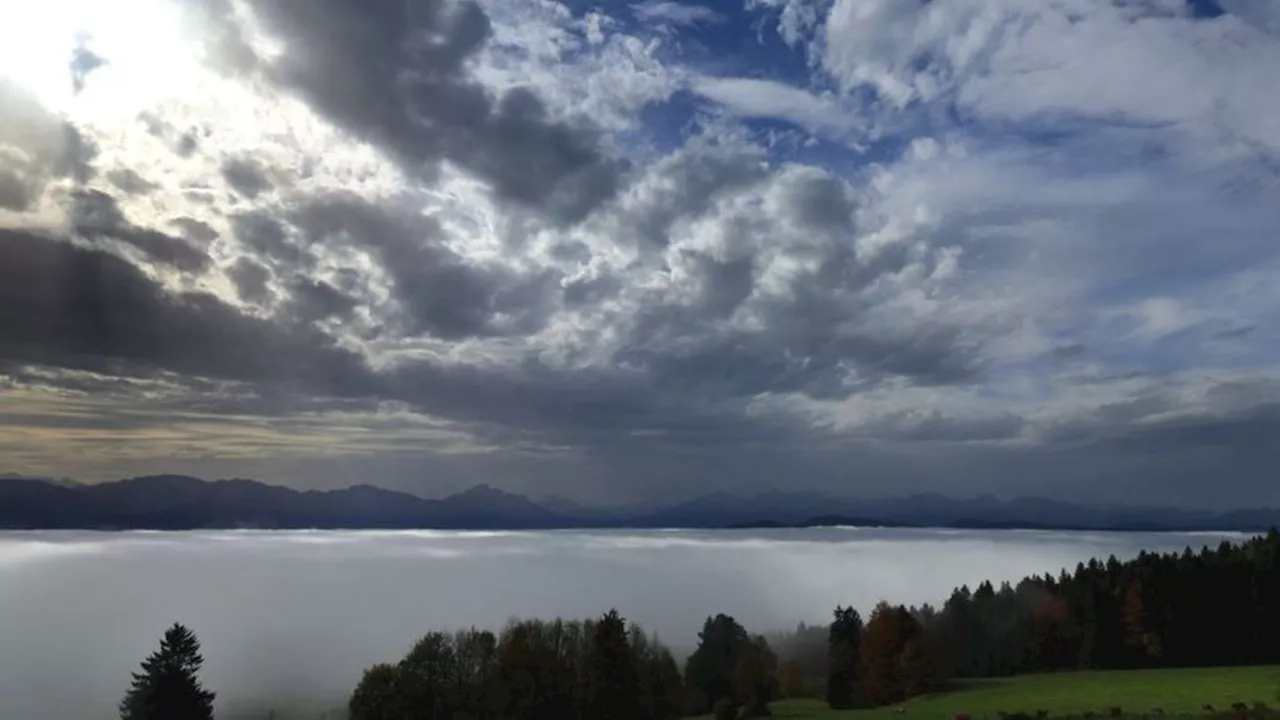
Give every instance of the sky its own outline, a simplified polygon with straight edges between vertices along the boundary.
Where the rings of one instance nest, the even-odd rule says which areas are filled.
[[[161,471],[329,488],[367,482],[435,497],[483,482],[516,492],[615,503],[772,488],[869,495],[935,492],[1233,508],[1280,502],[1280,4],[1266,0],[649,0],[120,0],[45,0],[0,11],[0,471],[100,481]]]

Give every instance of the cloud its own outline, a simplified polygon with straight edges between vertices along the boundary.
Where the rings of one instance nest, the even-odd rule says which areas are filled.
[[[259,263],[248,257],[241,257],[227,270],[227,274],[233,283],[240,299],[245,302],[264,305],[271,301],[274,294],[269,285],[272,276],[269,270]]]
[[[1273,93],[1258,93],[1253,89],[1275,84],[1261,72],[1280,60],[1280,46],[1248,17],[1228,15],[1210,19],[1195,18],[1189,4],[1115,4],[1080,0],[1052,5],[1025,0],[917,2],[838,0],[832,6],[811,49],[823,68],[846,90],[870,85],[898,109],[913,101],[951,101],[962,110],[985,119],[1065,126],[1081,121],[1122,122],[1165,128],[1181,135],[1217,140],[1274,153],[1280,146],[1280,134],[1260,120],[1278,112]]]
[[[374,390],[376,384],[358,357],[334,347],[328,339],[304,328],[278,325],[240,313],[209,293],[172,293],[148,278],[130,263],[114,255],[21,231],[5,230],[0,231],[0,306],[0,357],[6,365],[39,365],[145,377],[156,372],[251,382],[296,384],[300,390],[334,395]]]
[[[0,173],[0,209],[15,211],[19,212],[24,211],[31,205],[33,201],[31,189],[23,176],[10,169],[2,169]]]
[[[50,183],[63,178],[88,179],[87,163],[96,150],[77,129],[44,107],[36,95],[11,81],[0,72],[0,105],[6,110],[6,121],[0,129],[0,157],[4,170],[2,195],[5,209],[16,211],[27,210],[42,196]]]
[[[858,120],[850,111],[843,109],[830,98],[817,96],[805,90],[774,81],[748,78],[704,78],[694,80],[692,87],[695,92],[723,105],[739,116],[749,118],[767,118],[788,120],[819,134],[847,135],[855,127]]]
[[[796,46],[808,39],[813,31],[821,22],[832,0],[747,0],[747,8],[753,10],[769,10],[778,12],[777,32],[788,45]]]
[[[724,21],[724,16],[707,6],[670,0],[645,0],[647,1],[631,5],[631,11],[638,19],[653,23],[667,23],[678,25],[716,24]]]
[[[137,226],[126,220],[113,197],[97,190],[78,191],[74,198],[71,213],[76,231],[84,237],[100,241],[105,239],[116,240],[137,249],[153,260],[184,272],[197,273],[206,270],[212,262],[207,255],[182,239],[154,230]]]
[[[408,6],[396,0],[382,0],[357,6],[343,0],[324,0],[305,9],[286,2],[259,3],[254,9],[255,20],[282,44],[282,54],[271,59],[255,58],[254,64],[274,83],[297,92],[313,109],[344,129],[382,148],[408,172],[428,178],[441,160],[457,163],[487,181],[499,197],[536,208],[563,222],[578,220],[615,191],[623,165],[601,153],[597,132],[586,122],[569,123],[549,118],[542,100],[526,89],[514,88],[497,97],[468,77],[465,64],[484,44],[492,30],[488,16],[474,2],[450,3],[434,0]],[[223,8],[222,24],[243,32],[229,5]]]
[[[237,158],[228,160],[222,164],[222,174],[229,186],[242,195],[249,199],[255,199],[262,193],[271,188],[271,184],[258,164],[249,159]]]
[[[118,168],[107,173],[107,179],[120,191],[131,195],[146,194],[158,189],[157,185],[146,180],[135,171],[129,168]]]
[[[372,254],[391,280],[392,291],[404,315],[408,334],[428,333],[439,338],[453,340],[486,335],[525,334],[539,329],[548,314],[547,300],[553,278],[548,276],[522,277],[495,263],[469,262],[443,242],[445,230],[430,218],[373,204],[353,196],[338,195],[311,199],[293,212],[300,230],[312,243],[347,242]]]

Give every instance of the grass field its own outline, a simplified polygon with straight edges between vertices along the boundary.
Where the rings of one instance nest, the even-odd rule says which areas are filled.
[[[1055,717],[1079,716],[1091,710],[1105,720],[1111,707],[1121,707],[1127,715],[1140,716],[1157,706],[1169,715],[1204,715],[1202,708],[1207,704],[1229,713],[1231,704],[1263,702],[1274,708],[1280,705],[1280,667],[1255,667],[1058,673],[997,680],[960,682],[950,691],[916,698],[904,703],[905,715],[888,708],[872,710],[832,711],[818,700],[782,700],[771,705],[774,717],[783,720],[900,720],[906,719],[949,720],[959,713],[967,713],[975,720],[997,717],[1000,711],[1034,713],[1043,709]]]

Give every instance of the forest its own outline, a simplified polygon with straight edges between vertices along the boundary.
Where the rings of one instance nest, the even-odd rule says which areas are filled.
[[[518,620],[495,632],[477,629],[426,633],[403,658],[366,669],[349,698],[348,720],[565,719],[661,720],[712,713],[719,720],[768,716],[770,702],[785,697],[821,697],[832,709],[890,706],[946,685],[955,678],[991,678],[1052,671],[1261,665],[1280,664],[1280,532],[1273,531],[1242,543],[1167,554],[1142,553],[1128,561],[1093,559],[1061,574],[1027,577],[1018,583],[957,588],[940,607],[879,604],[865,616],[853,607],[835,607],[829,626],[801,626],[791,633],[753,634],[725,613],[706,618],[693,653],[681,664],[658,638],[613,611],[589,620]],[[206,709],[192,718],[212,717],[213,694],[198,683],[199,645],[189,630],[176,625],[144,665],[120,711],[125,720],[173,717],[161,710],[172,702]]]

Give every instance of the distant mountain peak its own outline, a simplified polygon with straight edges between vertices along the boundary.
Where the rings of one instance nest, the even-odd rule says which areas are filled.
[[[1101,507],[1042,498],[953,498],[927,493],[895,498],[857,499],[804,491],[771,490],[744,497],[722,489],[668,506],[608,510],[588,507],[554,495],[540,502],[484,483],[436,501],[367,483],[338,490],[299,490],[244,478],[210,482],[184,475],[152,475],[105,483],[79,485],[11,473],[0,476],[0,529],[78,529],[349,528],[527,529],[577,527],[689,527],[698,528],[840,524],[930,527],[1149,530],[1263,530],[1280,523],[1280,510],[1264,508],[1223,513],[1128,506]]]
[[[139,476],[118,481],[120,483],[127,483],[141,485],[185,486],[190,487],[209,485],[207,481],[192,476],[173,474],[158,474],[154,475]]]
[[[72,488],[81,487],[82,483],[67,477],[60,478],[40,476],[31,476],[26,474],[13,472],[0,473],[0,480],[10,480],[35,481],[66,488]]]
[[[494,487],[485,482],[458,493],[448,496],[437,502],[441,505],[462,512],[484,512],[503,517],[550,517],[556,514],[522,495],[508,492]]]
[[[454,497],[461,496],[507,496],[511,494],[494,487],[486,483],[480,483],[453,495]]]

